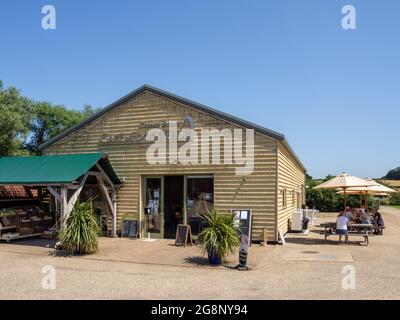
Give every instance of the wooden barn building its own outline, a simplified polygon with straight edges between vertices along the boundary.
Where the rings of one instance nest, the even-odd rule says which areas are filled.
[[[302,206],[305,200],[305,168],[295,154],[282,134],[276,132],[189,100],[150,86],[144,85],[98,112],[86,120],[47,142],[39,148],[46,155],[104,153],[122,183],[118,188],[116,194],[116,223],[113,225],[113,215],[109,212],[108,228],[116,228],[117,233],[121,232],[121,221],[127,217],[137,220],[139,228],[138,234],[142,237],[171,238],[175,237],[176,226],[181,223],[190,224],[194,234],[200,231],[202,226],[199,215],[213,206],[223,213],[229,213],[235,210],[246,210],[251,213],[251,240],[257,242],[266,238],[273,242],[278,241],[278,232],[286,233],[293,212]],[[183,151],[179,150],[190,138],[180,139],[181,129],[191,129],[200,137],[203,131],[215,129],[221,133],[221,139],[213,140],[205,147],[200,144],[205,140],[195,138],[198,143],[189,160],[183,161],[178,157]],[[230,129],[234,138],[236,132],[242,132],[243,142],[239,146],[244,155],[249,151],[253,152],[254,163],[249,172],[239,169],[244,167],[244,160],[236,157],[233,151],[230,156],[227,152],[234,150],[238,144],[225,148],[228,144],[225,138]],[[167,148],[157,150],[158,162],[148,158],[151,147],[159,137],[151,142],[146,139],[146,134],[153,129],[166,131]],[[171,156],[170,147],[175,144],[177,151]],[[252,138],[246,139],[253,132],[253,145],[249,147]],[[221,155],[214,158],[214,151],[220,151]],[[214,141],[218,149],[212,149]],[[208,151],[205,156],[201,151]]]

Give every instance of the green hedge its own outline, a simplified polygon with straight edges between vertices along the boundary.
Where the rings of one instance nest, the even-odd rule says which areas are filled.
[[[340,194],[336,194],[336,190],[322,189],[311,189],[311,188],[307,190],[306,197],[306,205],[310,208],[314,208],[320,211],[325,212],[338,212],[344,209],[344,196]],[[364,204],[364,199],[362,204],[361,204],[359,195],[347,195],[347,206],[355,208],[359,207]],[[368,206],[371,207],[373,206],[373,198],[369,197],[368,200]]]

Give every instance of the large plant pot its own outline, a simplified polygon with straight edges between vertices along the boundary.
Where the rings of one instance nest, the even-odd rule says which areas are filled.
[[[213,265],[217,265],[221,264],[221,261],[218,255],[211,251],[208,251],[208,257],[209,263]]]

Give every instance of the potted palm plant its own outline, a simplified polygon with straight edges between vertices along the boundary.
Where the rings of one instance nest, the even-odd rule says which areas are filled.
[[[203,254],[207,253],[210,264],[219,264],[230,254],[234,254],[240,244],[239,231],[239,227],[235,218],[235,215],[231,214],[220,214],[216,208],[212,208],[207,214],[200,215],[207,225],[199,235],[199,243]]]
[[[67,221],[66,226],[61,231],[59,237],[61,244],[61,249],[70,254],[87,254],[96,253],[98,250],[98,238],[101,232],[101,226],[98,218],[92,210],[91,199],[85,202],[77,202]]]

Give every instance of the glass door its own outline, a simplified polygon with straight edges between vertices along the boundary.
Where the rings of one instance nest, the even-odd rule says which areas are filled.
[[[144,183],[145,188],[144,189],[144,212],[145,232],[144,237],[148,237],[149,233],[151,238],[164,238],[164,219],[163,196],[163,177],[146,177]]]

